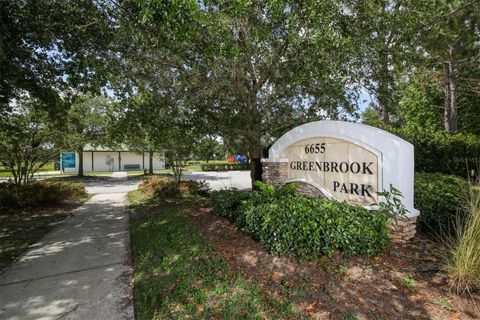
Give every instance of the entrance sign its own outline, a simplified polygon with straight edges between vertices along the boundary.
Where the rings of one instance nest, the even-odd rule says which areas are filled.
[[[383,130],[362,124],[338,121],[318,121],[305,124],[295,128],[283,135],[269,150],[269,158],[264,160],[264,169],[267,182],[278,184],[297,182],[317,191],[318,195],[368,207],[382,200],[377,193],[385,190],[389,191],[391,185],[401,191],[404,197],[402,201],[409,212],[408,217],[416,217],[419,213],[413,206],[414,168],[414,153],[413,146],[405,140]]]
[[[61,156],[62,166],[63,169],[68,168],[76,168],[76,153],[74,152],[62,152]]]
[[[376,154],[360,146],[345,140],[326,137],[317,137],[302,140],[289,146],[280,153],[280,157],[288,160],[288,181],[295,181],[308,182],[318,188],[324,195],[349,202],[365,205],[369,205],[378,201],[378,158]]]

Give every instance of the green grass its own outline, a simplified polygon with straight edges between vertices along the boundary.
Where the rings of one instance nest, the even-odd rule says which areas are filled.
[[[229,162],[225,160],[209,160],[208,162],[205,160],[201,160],[195,161],[197,160],[190,160],[192,161],[188,161],[189,165],[195,165],[212,164],[229,164]]]
[[[449,283],[452,289],[459,294],[471,293],[480,289],[480,192],[472,189],[466,201],[465,205],[469,214],[465,221],[457,221],[455,236],[447,237],[444,238],[444,250],[443,254],[444,264],[444,269],[449,279]]]
[[[228,265],[194,226],[190,224],[186,214],[188,210],[199,206],[194,200],[184,200],[180,202],[149,206],[138,191],[133,191],[128,196],[132,204],[131,241],[134,270],[134,303],[136,319],[265,319],[298,318],[293,303],[289,301],[283,301],[262,291],[257,283],[231,271]]]
[[[54,162],[49,162],[51,163],[47,163],[46,165],[39,169],[37,173],[40,174],[44,172],[53,171],[54,171]],[[12,176],[11,172],[4,167],[0,165],[0,177],[12,177]]]
[[[107,180],[109,176],[95,175],[87,175],[81,176],[81,177],[74,174],[61,174],[63,175],[58,175],[50,176],[46,177],[46,180],[61,181],[65,181],[78,182],[96,180]]]
[[[200,161],[200,164],[190,164],[185,167],[184,173],[195,172],[199,172],[203,171],[201,168],[201,164],[207,164],[206,161]],[[42,176],[47,172],[54,171],[54,162],[48,164],[39,170],[35,175]],[[110,176],[113,172],[86,172],[83,176]],[[12,177],[11,172],[7,170],[0,166],[0,177],[6,177],[4,178]],[[127,171],[128,176],[140,176],[144,174],[144,171]],[[154,170],[154,174],[159,174],[170,173],[173,171],[170,169],[163,169],[161,170]],[[77,174],[67,173],[61,173],[63,174],[48,175],[51,176],[61,177],[66,176],[74,176]],[[213,161],[209,161],[209,164],[229,164],[225,161],[215,161],[211,160]]]
[[[137,189],[138,190],[134,190],[128,193],[128,199],[129,203],[132,208],[146,204],[150,201],[149,200],[153,201],[153,198],[152,200],[145,196],[141,191]]]
[[[394,282],[395,285],[401,286],[409,290],[415,290],[417,287],[417,281],[414,279],[407,276],[404,276],[400,279],[396,279]]]

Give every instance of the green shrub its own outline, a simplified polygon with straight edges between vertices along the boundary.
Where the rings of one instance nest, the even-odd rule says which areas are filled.
[[[225,189],[211,192],[210,196],[214,213],[219,216],[224,217],[230,220],[236,224],[240,228],[244,226],[245,216],[245,212],[242,205],[242,201],[249,199],[249,193],[231,188],[233,189]]]
[[[255,203],[262,203],[272,201],[276,199],[280,199],[286,196],[292,196],[296,194],[296,189],[298,185],[297,183],[289,183],[284,185],[280,187],[270,184],[266,184],[260,181],[255,181],[256,190],[251,196],[251,200]]]
[[[390,128],[384,128],[399,136],[413,144],[415,149],[415,171],[422,172],[452,174],[468,178],[467,165],[469,169],[476,168],[478,164],[476,163],[480,156],[480,137],[470,134],[455,133],[454,134],[443,131],[438,131],[409,128],[398,129]]]
[[[463,204],[469,189],[469,185],[467,181],[456,176],[431,173],[415,173],[414,201],[414,207],[420,211],[420,215],[418,219],[419,226],[425,231],[439,234],[453,230],[453,225],[457,218],[463,220],[467,214]]]
[[[85,186],[80,183],[76,183],[60,181],[40,181],[25,185],[16,185],[12,183],[0,183],[0,207],[13,209],[16,208],[26,208],[41,204],[58,204],[71,199],[75,199],[86,194]]]
[[[202,170],[205,171],[223,171],[242,170],[246,170],[250,169],[249,164],[234,163],[230,163],[232,164],[205,164],[201,165]]]
[[[333,200],[313,198],[292,194],[279,198],[274,198],[270,201],[260,203],[253,197],[244,204],[246,213],[246,223],[244,230],[262,243],[274,253],[292,253],[301,258],[315,258],[322,255],[330,256],[335,252],[340,252],[346,256],[357,255],[374,256],[380,253],[389,240],[387,225],[390,219],[376,212],[367,210],[359,206],[354,206]]]
[[[208,194],[209,190],[208,184],[203,181],[182,181],[178,184],[172,176],[152,176],[138,184],[139,188],[143,193],[149,197],[170,198],[181,197],[185,197],[193,195],[199,195],[204,196]]]

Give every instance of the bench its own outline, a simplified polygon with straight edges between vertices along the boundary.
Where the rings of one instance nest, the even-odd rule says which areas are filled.
[[[138,164],[125,164],[124,167],[124,171],[140,171],[141,169],[140,170],[140,165]]]

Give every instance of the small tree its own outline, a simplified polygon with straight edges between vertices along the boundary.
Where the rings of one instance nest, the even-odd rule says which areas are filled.
[[[83,177],[83,155],[84,147],[88,144],[98,145],[103,142],[108,124],[108,114],[110,105],[110,101],[106,98],[101,96],[95,97],[84,96],[80,97],[76,97],[69,110],[67,116],[67,122],[65,140],[66,146],[77,151],[79,156],[78,169],[78,175]]]
[[[174,87],[155,88],[149,85],[148,89],[142,89],[134,96],[129,98],[121,109],[123,114],[119,131],[123,132],[128,144],[138,148],[148,148],[151,154],[163,154],[167,162],[170,166],[178,183],[181,179],[184,169],[194,150],[195,142],[199,140],[200,133],[205,126],[192,113],[188,99],[183,96],[183,92],[178,93]]]
[[[166,142],[162,145],[165,151],[165,157],[170,165],[176,181],[177,183],[181,181],[182,176],[188,160],[190,159],[194,146],[194,138],[192,134],[186,127],[173,126],[168,129],[164,137]]]
[[[18,185],[30,183],[33,179],[34,174],[47,163],[51,162],[58,157],[59,151],[59,143],[54,140],[58,135],[53,125],[49,120],[47,114],[36,100],[21,100],[0,122],[2,129],[0,132],[0,163],[12,173],[14,183]]]

